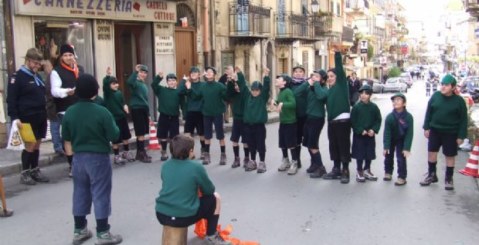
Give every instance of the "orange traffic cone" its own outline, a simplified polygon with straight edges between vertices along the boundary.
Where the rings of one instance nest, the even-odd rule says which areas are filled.
[[[461,174],[477,178],[479,178],[478,166],[479,160],[479,140],[476,140],[475,146],[473,148],[470,154],[470,156],[464,169],[459,171]]]
[[[155,124],[151,119],[150,121],[150,125],[149,142],[148,149],[151,150],[157,150],[161,149],[161,147],[158,140],[157,135],[156,126],[155,128]]]

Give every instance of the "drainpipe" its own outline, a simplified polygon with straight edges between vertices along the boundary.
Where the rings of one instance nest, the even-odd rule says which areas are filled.
[[[209,10],[209,0],[203,0],[203,29],[204,27],[203,34],[203,48],[204,62],[204,66],[206,67],[210,65],[209,62],[208,56],[209,56],[210,46],[209,39],[210,34]]]

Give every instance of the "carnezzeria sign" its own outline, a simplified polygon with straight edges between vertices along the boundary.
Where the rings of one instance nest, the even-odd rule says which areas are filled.
[[[146,21],[153,22],[170,22],[175,23],[177,20],[176,7],[176,3],[164,1],[144,1],[114,0],[16,0],[16,14],[21,15],[43,16],[58,17],[99,19],[120,20]]]

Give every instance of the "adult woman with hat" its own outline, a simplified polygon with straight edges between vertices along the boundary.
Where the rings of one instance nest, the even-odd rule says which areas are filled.
[[[45,138],[47,129],[46,103],[45,96],[45,84],[37,72],[41,66],[41,62],[43,58],[42,54],[36,48],[32,48],[27,51],[25,58],[25,64],[21,66],[19,70],[13,75],[8,85],[8,93],[7,97],[8,109],[8,114],[11,118],[12,124],[15,123],[20,128],[22,128],[22,123],[28,123],[31,125],[36,142],[25,142],[25,150],[23,150],[21,155],[22,169],[20,178],[20,182],[27,185],[34,185],[38,182],[49,182],[48,178],[42,175],[38,166],[39,154],[39,150],[42,138]]]

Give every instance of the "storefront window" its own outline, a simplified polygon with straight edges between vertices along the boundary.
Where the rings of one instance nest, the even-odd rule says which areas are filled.
[[[47,20],[36,20],[34,23],[35,41],[35,45],[43,54],[45,58],[51,60],[54,65],[56,64],[59,54],[61,45],[67,43],[74,46],[78,64],[84,67],[86,73],[94,73],[93,63],[92,40],[92,31],[91,22],[85,21],[69,21]]]

